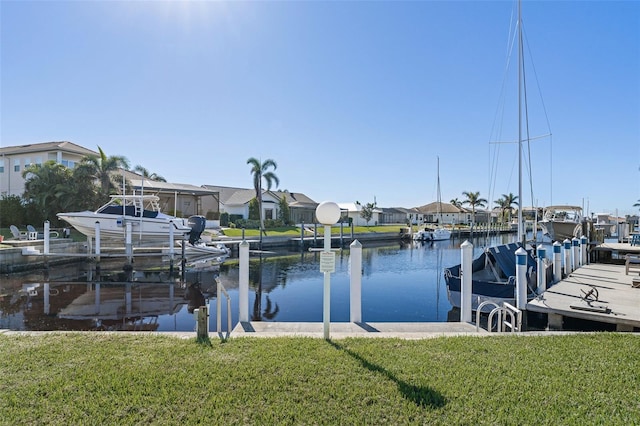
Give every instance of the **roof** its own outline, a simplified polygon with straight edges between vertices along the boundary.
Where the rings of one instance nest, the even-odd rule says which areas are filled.
[[[442,203],[434,202],[416,208],[419,212],[424,214],[437,213],[449,214],[454,213],[454,214],[461,213],[466,213],[467,211],[466,209],[457,207],[452,204],[443,202]]]
[[[189,194],[195,196],[204,196],[209,195],[213,196],[218,195],[216,191],[202,187],[188,184],[173,183],[156,181],[146,178],[139,174],[128,170],[121,169],[114,174],[120,176],[124,175],[125,177],[130,183],[132,187],[138,190],[142,190],[160,193],[170,193]]]
[[[13,155],[40,152],[62,151],[65,152],[72,153],[84,156],[91,155],[98,155],[98,152],[88,149],[74,143],[67,141],[59,141],[55,142],[49,142],[11,146],[0,148],[0,155]]]
[[[220,196],[220,203],[227,205],[242,205],[251,201],[255,196],[255,189],[207,185],[203,185],[205,188],[219,192]],[[264,190],[263,193],[269,193],[275,198],[281,199],[284,195],[285,196],[290,207],[309,208],[314,208],[319,204],[303,193],[277,190],[279,191],[270,191]]]
[[[359,212],[361,211],[363,206],[361,204],[353,203],[337,203],[340,208],[342,211],[353,212]],[[381,213],[382,211],[381,209],[376,207],[373,210],[374,213]]]

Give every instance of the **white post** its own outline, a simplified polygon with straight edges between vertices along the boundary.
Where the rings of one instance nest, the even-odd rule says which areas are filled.
[[[94,299],[95,305],[95,310],[96,314],[100,314],[101,312],[100,306],[101,304],[101,285],[98,281],[95,285],[95,295]]]
[[[100,247],[101,245],[100,226],[100,222],[96,220],[95,225],[95,253],[98,259],[101,253],[101,249]]]
[[[565,276],[567,276],[572,272],[571,257],[571,242],[568,238],[563,241],[564,255],[564,272]]]
[[[582,265],[586,265],[588,263],[587,254],[588,245],[588,241],[587,237],[583,235],[580,240],[581,240],[581,251]]]
[[[175,249],[174,244],[174,225],[173,220],[169,220],[169,255],[171,260],[174,260]],[[184,244],[185,242],[183,239],[182,243]]]
[[[125,313],[129,316],[132,312],[132,286],[130,282],[125,283]]]
[[[581,260],[579,243],[580,243],[579,239],[575,236],[572,240],[572,270],[578,269],[581,264]]]
[[[527,254],[526,250],[521,246],[516,252],[516,307],[521,310],[526,309],[527,297],[527,279],[526,275],[527,271],[527,260],[526,258]]]
[[[249,322],[249,247],[249,243],[246,241],[242,241],[239,245],[239,295],[238,293],[239,301],[239,322]]]
[[[537,249],[537,293],[542,294],[546,289],[546,271],[545,267],[546,249],[540,245]]]
[[[216,301],[216,309],[217,321],[216,319],[217,326],[216,330],[218,334],[222,332],[222,327],[221,323],[222,319],[221,311],[222,307],[222,299],[223,295],[222,288],[222,284],[220,280],[216,278],[216,289],[217,287],[216,294],[217,294]],[[207,322],[207,328],[208,326],[208,320]]]
[[[327,341],[330,337],[330,274],[335,271],[335,253],[331,251],[331,225],[337,223],[340,218],[340,208],[336,203],[329,201],[324,201],[317,206],[315,211],[316,217],[320,223],[324,225],[324,247],[320,254],[320,271],[324,273],[323,311],[323,327],[324,337]]]
[[[466,240],[461,246],[461,273],[462,280],[461,284],[460,317],[460,322],[471,322],[472,316],[472,268],[473,244]]]
[[[44,314],[47,315],[50,313],[50,284],[46,281],[43,286],[44,306]],[[45,236],[46,234],[46,229],[45,231]]]
[[[330,271],[324,271],[324,278],[323,305],[323,334],[325,339],[330,339]],[[331,251],[331,225],[324,225],[324,253],[333,254]]]
[[[129,260],[130,261],[131,261],[132,253],[132,226],[131,222],[127,221],[126,226],[126,234],[125,238],[126,244],[126,254]]]
[[[556,283],[562,280],[562,259],[561,250],[562,246],[560,242],[557,241],[553,243],[553,253],[554,255],[553,260],[554,282]]]
[[[44,222],[44,254],[47,255],[50,253],[50,223],[48,220]]]
[[[362,322],[362,308],[361,297],[362,275],[362,245],[358,240],[354,240],[350,245],[350,256],[349,260],[350,264],[350,322]]]

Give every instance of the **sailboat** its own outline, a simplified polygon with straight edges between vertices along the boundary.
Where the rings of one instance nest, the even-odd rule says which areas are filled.
[[[472,262],[472,309],[476,309],[483,301],[490,300],[496,303],[506,302],[514,305],[516,298],[516,273],[515,252],[521,247],[526,247],[523,216],[523,208],[518,208],[517,243],[505,244],[488,248],[477,258]],[[521,1],[518,1],[518,15],[517,19],[518,33],[518,170],[519,174],[518,191],[518,200],[522,204],[522,180],[523,106],[524,70]],[[444,269],[444,274],[450,302],[454,307],[460,307],[461,297],[462,269],[460,264]],[[537,269],[537,263],[534,257],[533,249],[529,248],[526,259],[528,284],[527,299],[535,297]],[[552,281],[552,268],[544,268],[548,283]]]
[[[439,157],[437,157],[437,211],[438,225],[435,227],[428,227],[415,233],[413,237],[414,240],[427,241],[437,241],[450,240],[452,231],[442,226],[443,219],[442,214],[442,208],[439,173]]]

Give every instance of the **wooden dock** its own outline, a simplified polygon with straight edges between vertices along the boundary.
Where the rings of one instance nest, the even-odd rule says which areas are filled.
[[[530,311],[548,314],[548,321],[549,329],[556,330],[562,330],[565,317],[611,324],[615,324],[617,331],[640,331],[640,288],[632,287],[633,279],[640,280],[640,276],[636,271],[626,274],[624,265],[596,263],[582,266],[551,287],[539,297],[531,301],[526,305],[526,309]]]

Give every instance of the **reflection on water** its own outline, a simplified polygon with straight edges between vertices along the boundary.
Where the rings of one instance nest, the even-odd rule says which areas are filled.
[[[228,259],[221,264],[214,260],[204,260],[173,270],[158,260],[136,260],[133,269],[124,268],[121,263],[102,263],[99,268],[89,262],[16,276],[4,276],[0,282],[0,328],[16,330],[116,330],[195,331],[194,309],[205,304],[210,304],[210,329],[216,330],[216,277],[224,285],[231,298],[233,324],[238,322],[238,259]],[[362,259],[362,317],[365,322],[443,322],[459,319],[448,300],[442,270],[460,262],[460,240],[453,239],[449,241],[401,243],[364,247]],[[319,252],[305,251],[250,258],[250,317],[254,321],[322,322],[323,275],[319,269]],[[349,322],[349,251],[348,246],[336,255],[336,271],[331,276],[331,320],[335,322]],[[473,239],[476,252],[487,246],[512,241],[513,235]],[[221,316],[226,319],[226,303],[222,303]]]

